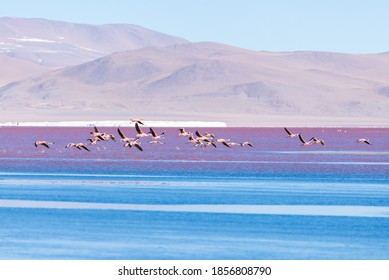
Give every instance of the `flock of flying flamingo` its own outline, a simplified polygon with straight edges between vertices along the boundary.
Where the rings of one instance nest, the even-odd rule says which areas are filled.
[[[288,135],[289,138],[298,137],[299,139],[302,143],[301,145],[303,146],[307,146],[313,144],[320,144],[324,146],[325,144],[324,140],[320,139],[318,139],[315,137],[310,138],[308,141],[304,140],[301,134],[302,133],[292,133],[289,129],[285,128],[284,129]],[[370,140],[365,138],[361,138],[357,140],[357,142],[366,144],[371,145]]]
[[[212,133],[204,132],[202,135],[197,129],[194,133],[187,131],[183,128],[179,128],[178,136],[183,137],[187,139],[187,144],[191,144],[196,147],[212,147],[216,148],[218,143],[226,147],[230,148],[234,146],[244,146],[255,147],[252,143],[247,141],[241,142],[234,142],[229,139],[218,138]],[[131,119],[130,123],[135,123],[136,135],[132,137],[127,137],[118,127],[117,130],[121,142],[124,142],[124,148],[130,148],[134,147],[143,152],[143,149],[139,140],[146,137],[149,137],[148,144],[165,144],[162,142],[165,131],[159,134],[154,129],[150,128],[148,133],[144,132],[139,125],[144,125],[141,119]],[[107,141],[111,140],[116,142],[115,134],[109,134],[111,133],[101,132],[95,125],[93,130],[87,140],[90,144],[81,143],[68,143],[64,148],[75,148],[81,150],[91,151],[87,145],[94,145],[101,141]],[[298,137],[301,142],[301,146],[308,146],[314,144],[320,144],[324,146],[325,144],[324,140],[312,137],[308,140],[305,140],[300,133],[292,133],[288,128],[284,128],[288,138]],[[47,148],[56,143],[48,141],[40,141],[35,141],[35,147],[42,146]],[[364,143],[371,145],[368,139],[362,138],[357,140],[357,142]]]
[[[192,144],[196,147],[207,147],[212,146],[216,148],[216,144],[219,143],[229,148],[233,146],[247,146],[254,147],[251,142],[246,141],[239,143],[230,141],[229,139],[216,138],[214,134],[206,132],[202,135],[197,129],[194,133],[186,131],[184,128],[180,128],[179,131],[178,136],[187,138],[189,140],[185,143]],[[149,137],[148,144],[165,144],[162,142],[165,131],[159,134],[152,128],[150,128],[148,133],[144,132],[139,125],[144,125],[141,119],[131,119],[130,123],[135,123],[136,135],[132,137],[128,137],[122,132],[120,128],[117,128],[118,135],[120,136],[120,141],[124,143],[124,148],[130,148],[134,147],[143,152],[143,149],[139,140],[143,138]],[[115,134],[109,134],[111,133],[101,132],[95,125],[93,130],[87,140],[89,144],[81,143],[68,143],[64,148],[75,148],[81,150],[91,151],[87,145],[94,145],[101,141],[107,141],[111,140],[116,142]],[[35,141],[35,147],[42,146],[48,148],[56,142],[42,141]]]

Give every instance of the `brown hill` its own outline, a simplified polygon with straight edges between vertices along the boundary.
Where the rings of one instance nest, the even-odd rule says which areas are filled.
[[[260,126],[266,125],[389,125],[389,84],[389,56],[382,54],[358,55],[318,52],[305,52],[277,53],[252,51],[214,43],[187,43],[164,47],[153,47],[117,53],[89,62],[10,84],[0,89],[1,110],[6,112],[4,120],[24,120],[29,115],[34,115],[34,120],[106,119],[123,118],[135,116],[158,120],[212,120],[225,121],[230,125]]]
[[[115,52],[153,46],[159,47],[174,44],[187,42],[186,40],[147,29],[136,25],[122,24],[92,25],[71,23],[41,19],[29,19],[0,17],[0,68],[9,70],[12,72],[20,72],[16,76],[10,75],[2,76],[1,83],[9,82],[28,77],[32,74],[39,74],[41,69],[51,70],[61,68],[65,66],[76,65],[102,57]],[[28,62],[25,68],[21,67],[22,62]],[[31,68],[29,64],[34,64],[40,67]]]
[[[22,61],[11,57],[5,56],[0,55],[0,86],[4,85],[12,81],[23,79],[35,75],[43,73],[48,71],[47,67],[37,65],[26,61]]]

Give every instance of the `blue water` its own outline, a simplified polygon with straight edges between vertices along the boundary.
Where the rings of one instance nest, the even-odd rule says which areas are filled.
[[[286,138],[283,129],[213,129],[223,138],[252,142],[255,147],[211,148],[194,147],[178,136],[175,129],[167,129],[164,145],[152,145],[142,140],[143,152],[124,149],[122,143],[106,142],[91,147],[91,152],[65,149],[66,142],[82,142],[89,135],[90,128],[0,128],[0,138],[4,144],[0,149],[0,259],[389,259],[389,129],[348,129],[347,134],[334,129],[300,129],[306,134],[326,137],[326,146],[301,147],[298,140]],[[245,207],[255,205],[282,206],[344,206],[385,207],[381,216],[352,214],[344,215],[308,213],[296,215],[286,211],[282,214],[254,214],[245,212]],[[128,210],[92,209],[91,204],[104,205],[115,204],[154,206],[153,210]],[[241,206],[240,213],[210,212],[206,205]],[[167,205],[193,205],[197,211],[163,211],[157,207]],[[44,138],[56,143],[49,149],[33,146],[34,140]],[[355,138],[368,134],[374,144],[370,146],[355,143]],[[45,205],[40,208],[28,203],[38,201]],[[64,203],[70,207],[55,207],[56,203]],[[116,133],[114,128],[106,128],[110,132]],[[53,203],[51,208],[42,202]],[[80,207],[70,203],[80,203]],[[129,135],[130,130],[123,129]]]

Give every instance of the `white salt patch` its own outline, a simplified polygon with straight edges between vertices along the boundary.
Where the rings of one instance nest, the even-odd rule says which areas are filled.
[[[37,38],[29,38],[25,37],[23,38],[7,38],[9,39],[22,42],[35,42],[52,43],[58,43],[55,41],[49,40]]]
[[[84,50],[93,52],[100,53],[104,54],[104,52],[97,50],[89,48],[83,47],[77,47]]]

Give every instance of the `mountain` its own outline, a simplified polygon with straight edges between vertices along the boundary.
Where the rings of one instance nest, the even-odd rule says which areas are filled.
[[[26,62],[37,65],[42,69],[50,70],[72,65],[76,65],[99,58],[114,52],[129,50],[151,46],[155,46],[159,47],[174,44],[187,42],[186,40],[147,29],[136,25],[124,24],[91,25],[71,23],[41,19],[31,19],[0,17],[0,68],[13,69],[19,69],[20,67],[11,63]],[[27,73],[27,68],[22,72],[27,74],[38,73],[34,71]],[[9,60],[5,64],[4,56],[15,60]],[[5,82],[10,82],[14,80],[8,80]]]
[[[16,120],[30,120],[31,116],[36,120],[95,120],[140,117],[156,120],[210,120],[225,121],[230,125],[256,126],[271,125],[389,125],[389,56],[382,54],[361,55],[319,52],[286,52],[278,53],[253,51],[215,43],[203,42],[201,43],[186,43],[160,47],[150,47],[111,54],[89,62],[39,75],[33,78],[15,82],[0,88],[0,108],[5,114],[0,115],[3,121]]]
[[[14,81],[30,77],[39,74],[49,71],[46,67],[42,66],[26,61],[16,59],[11,57],[0,55],[0,86],[9,83],[10,81]]]

